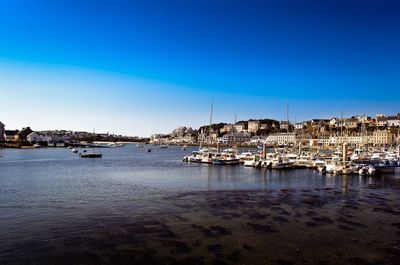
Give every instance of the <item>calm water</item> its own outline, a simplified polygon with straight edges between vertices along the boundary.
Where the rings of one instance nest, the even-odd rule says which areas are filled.
[[[186,164],[181,162],[182,157],[192,152],[190,148],[184,152],[178,147],[170,147],[164,150],[153,146],[151,154],[146,152],[146,148],[140,149],[132,144],[122,148],[101,149],[103,159],[81,159],[66,149],[32,149],[26,150],[0,149],[0,232],[1,242],[0,261],[12,264],[29,262],[50,264],[58,260],[66,250],[74,249],[66,242],[102,234],[98,231],[123,231],[129,233],[121,227],[148,218],[155,221],[161,216],[165,217],[162,228],[174,231],[175,234],[183,233],[182,238],[190,238],[192,234],[179,227],[179,217],[204,226],[212,216],[222,217],[212,211],[213,205],[200,205],[211,194],[226,194],[222,198],[235,198],[239,194],[244,201],[249,196],[261,192],[259,196],[279,197],[283,190],[291,190],[295,192],[324,189],[334,191],[342,197],[348,190],[356,194],[348,200],[361,200],[372,195],[377,197],[382,196],[395,200],[399,199],[398,175],[369,178],[354,177],[322,176],[318,172],[310,170],[277,171],[261,170],[239,166],[212,166],[197,164]],[[128,263],[124,261],[112,262],[106,251],[99,253],[95,251],[102,248],[90,241],[81,243],[81,247],[94,249],[88,257],[76,256],[77,264]],[[157,239],[150,239],[150,235],[142,231],[147,226],[143,223],[143,229],[139,232],[135,230],[135,234],[143,233],[149,242],[145,249],[156,249],[169,248],[171,243],[152,246],[153,242],[164,242]],[[198,264],[211,262],[207,247],[205,252],[196,254]],[[242,261],[256,262],[257,255],[243,255]],[[53,260],[46,259],[42,254],[47,251],[54,253]],[[300,201],[304,194],[296,192],[290,205],[293,205],[297,197]],[[232,231],[242,229],[241,224],[248,221],[243,220],[239,225],[231,227]],[[148,264],[161,259],[148,259],[150,254],[145,255]],[[338,202],[335,195],[330,208],[336,207]],[[120,253],[120,249],[113,246],[113,252]],[[391,209],[397,218],[397,209]],[[83,235],[72,239],[70,235]],[[185,205],[188,201],[198,203]],[[246,238],[247,234],[243,234],[239,238]],[[214,196],[210,201],[218,201]],[[177,199],[181,195],[185,200]],[[107,236],[101,240],[110,240]],[[229,201],[222,208],[233,202]],[[100,230],[93,230],[98,225]],[[37,249],[30,246],[37,244]],[[116,240],[122,245],[126,243]],[[262,197],[255,197],[255,201]]]

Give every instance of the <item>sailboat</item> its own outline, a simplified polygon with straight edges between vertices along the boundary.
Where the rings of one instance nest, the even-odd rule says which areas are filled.
[[[199,146],[199,150],[197,151],[193,151],[192,155],[188,155],[183,158],[184,163],[185,162],[190,162],[201,163],[212,164],[213,162],[212,160],[216,153],[217,153],[217,149],[209,147],[207,148],[202,148],[202,141],[201,141]],[[209,136],[211,141],[211,127],[212,123],[213,107],[213,102],[212,100],[210,115]]]

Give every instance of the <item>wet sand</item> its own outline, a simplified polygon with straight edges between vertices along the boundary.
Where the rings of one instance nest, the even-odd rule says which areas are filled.
[[[368,264],[400,264],[400,193],[387,190],[378,185],[367,185],[358,189],[341,189],[333,188],[311,189],[290,189],[255,191],[251,190],[219,191],[201,191],[163,194],[145,203],[133,202],[125,208],[111,213],[88,215],[68,224],[53,225],[33,232],[31,237],[7,245],[3,244],[0,253],[1,264],[195,264],[351,264],[359,265]]]

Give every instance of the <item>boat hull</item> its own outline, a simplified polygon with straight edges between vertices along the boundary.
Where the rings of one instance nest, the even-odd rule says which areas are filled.
[[[102,156],[102,154],[81,154],[80,157],[83,158],[101,158]]]
[[[213,159],[212,162],[213,164],[218,165],[237,165],[241,162],[240,161],[239,159],[226,160],[222,159]]]

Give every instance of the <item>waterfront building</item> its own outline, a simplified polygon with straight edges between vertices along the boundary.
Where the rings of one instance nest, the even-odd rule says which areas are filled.
[[[249,142],[251,138],[251,134],[248,132],[231,132],[227,134],[226,134],[221,138],[219,138],[220,141],[227,144],[231,145],[232,144],[240,144],[244,143]]]
[[[330,141],[329,137],[322,137],[320,138],[311,139],[309,140],[310,146],[311,147],[326,147],[330,146]]]
[[[348,136],[332,135],[328,138],[329,144],[334,146],[336,145],[340,145],[344,143],[346,143],[350,145],[359,145],[364,144],[368,142],[367,139],[369,138],[363,137],[363,136],[359,134],[355,134],[355,135]]]
[[[27,136],[34,131],[29,127],[25,127],[27,128],[23,128],[18,134],[19,138],[21,141],[25,141],[27,140]]]
[[[395,135],[389,131],[387,130],[375,130],[373,133],[373,142],[371,142],[375,145],[381,146],[384,145],[389,145],[394,143],[395,141]]]
[[[32,132],[27,136],[26,140],[31,143],[40,142],[48,142],[48,143],[52,142],[56,142],[52,136],[50,135],[45,134],[37,132]]]
[[[275,134],[270,134],[265,141],[266,144],[274,144],[283,145],[289,143],[295,143],[296,141],[296,134],[294,133],[273,133]]]
[[[4,141],[5,139],[5,126],[0,120],[0,141]]]
[[[28,134],[26,138],[28,142],[32,143],[33,142],[37,142],[41,141],[41,137],[38,133],[34,132],[30,133],[29,136]]]
[[[4,137],[5,139],[3,140],[10,142],[18,142],[19,140],[19,131],[17,130],[5,130],[4,133]]]

